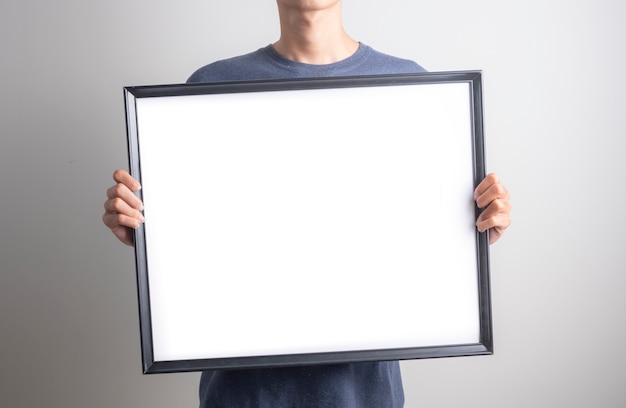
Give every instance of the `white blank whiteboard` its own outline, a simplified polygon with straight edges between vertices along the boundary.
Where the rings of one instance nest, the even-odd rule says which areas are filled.
[[[400,76],[275,81],[126,88],[131,173],[140,180],[146,223],[135,233],[144,372],[163,372],[450,356],[491,353],[485,240],[474,228],[476,213],[472,191],[484,174],[482,154],[482,125],[476,92],[478,72]]]

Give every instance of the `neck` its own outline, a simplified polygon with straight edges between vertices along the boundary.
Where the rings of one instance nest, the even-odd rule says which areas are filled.
[[[281,32],[279,40],[273,46],[276,51],[287,58],[296,61],[311,64],[328,64],[340,61],[349,57],[355,53],[359,46],[358,42],[349,37],[343,27],[341,15],[341,1],[325,8],[308,8],[301,6],[293,6],[285,5],[278,1]]]

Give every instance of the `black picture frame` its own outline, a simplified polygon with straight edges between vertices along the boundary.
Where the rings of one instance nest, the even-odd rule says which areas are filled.
[[[493,353],[488,236],[477,232],[473,224],[480,211],[472,200],[472,191],[485,174],[481,71],[459,71],[416,74],[343,77],[124,87],[130,173],[143,185],[136,194],[143,200],[146,222],[134,232],[143,373],[159,373],[482,355]]]

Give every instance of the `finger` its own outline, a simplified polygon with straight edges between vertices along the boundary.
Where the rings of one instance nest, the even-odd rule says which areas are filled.
[[[491,185],[496,184],[500,182],[498,176],[494,173],[489,173],[479,184],[475,189],[474,193],[474,197],[476,198],[485,192]]]
[[[117,169],[113,175],[113,179],[118,183],[124,184],[126,186],[133,192],[139,190],[141,187],[140,183],[130,175],[127,171],[122,169]]]
[[[475,194],[475,198],[478,208],[484,208],[486,207],[495,200],[502,200],[506,201],[511,197],[508,191],[503,185],[499,183],[491,184],[485,188],[477,194]]]
[[[502,185],[498,176],[494,173],[490,173],[481,181],[474,191],[474,199],[477,200],[482,196],[483,196],[491,191],[494,191],[494,189],[501,189],[506,190]]]
[[[511,217],[507,214],[500,214],[496,216],[491,217],[481,222],[477,223],[477,228],[479,232],[489,231],[489,244],[493,244],[500,238],[511,223]]]
[[[477,231],[482,232],[489,230],[489,239],[491,245],[496,242],[510,225],[512,220],[510,216],[511,204],[506,200],[494,200],[479,216],[476,222]]]
[[[488,230],[498,230],[500,233],[510,226],[511,222],[511,218],[509,214],[499,213],[483,219],[479,219],[476,223],[477,230],[480,232],[484,232]]]
[[[127,227],[133,229],[137,229],[142,224],[142,220],[136,217],[129,216],[125,214],[105,212],[102,217],[103,222],[110,230],[114,231],[121,227]]]
[[[137,210],[143,210],[143,203],[125,184],[119,183],[107,189],[107,197],[111,200],[118,198],[124,201],[131,207]]]
[[[495,199],[482,211],[478,217],[477,222],[479,222],[491,217],[495,216],[499,214],[509,214],[512,207],[509,201],[504,199]]]
[[[145,220],[142,213],[137,209],[130,206],[127,202],[120,198],[116,197],[105,201],[104,205],[105,213],[108,214],[118,214],[133,218],[140,222],[144,222]]]

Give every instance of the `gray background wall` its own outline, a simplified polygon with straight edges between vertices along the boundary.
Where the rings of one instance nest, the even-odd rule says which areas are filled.
[[[626,245],[626,182],[626,79],[626,3],[618,0],[531,0],[522,2],[442,0],[430,2],[399,0],[344,0],[346,26],[354,37],[385,52],[416,60],[430,70],[484,69],[488,168],[499,173],[512,194],[514,223],[502,241],[492,247],[493,297],[496,354],[492,356],[405,362],[403,368],[408,407],[622,407],[626,405]],[[182,0],[174,2],[138,0],[80,1],[4,0],[0,8],[0,405],[8,407],[196,407],[198,374],[141,376],[133,253],[115,240],[100,222],[104,196],[113,169],[126,166],[122,86],[182,82],[193,70],[213,60],[253,50],[274,41],[279,33],[273,0],[210,1]],[[200,208],[192,206],[180,209],[188,221]]]

